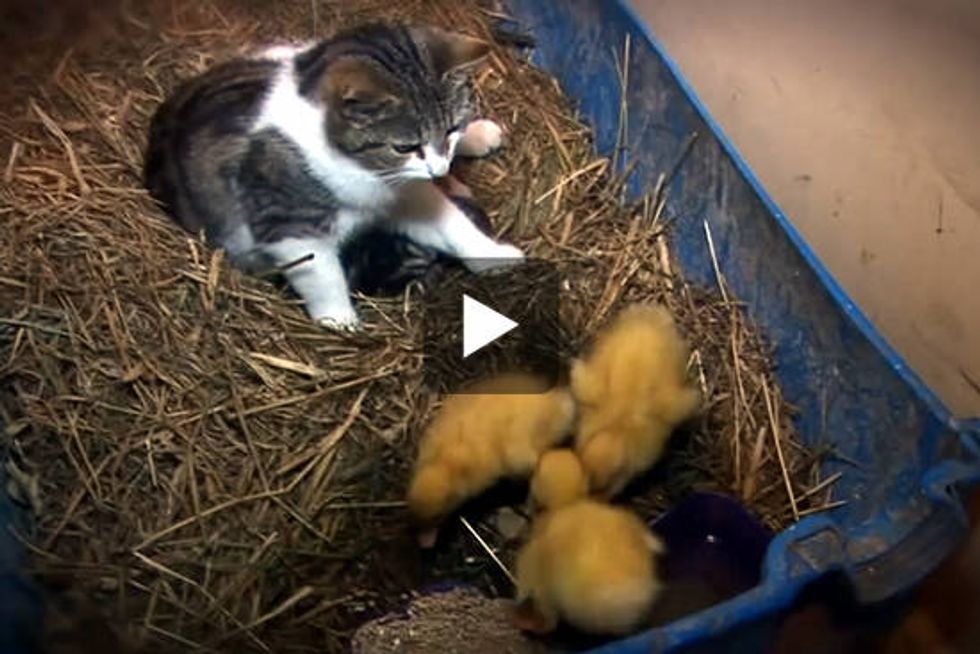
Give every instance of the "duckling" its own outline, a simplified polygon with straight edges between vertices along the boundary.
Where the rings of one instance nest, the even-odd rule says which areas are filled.
[[[606,329],[599,334],[589,356],[573,362],[571,370],[571,389],[579,407],[580,418],[574,446],[587,472],[593,493],[606,498],[616,495],[635,477],[654,465],[661,456],[674,428],[697,413],[701,400],[699,390],[688,383],[686,369],[689,351],[669,312],[661,306],[637,305],[623,310]]]
[[[531,476],[541,454],[572,434],[576,406],[566,387],[550,388],[545,378],[521,373],[508,373],[479,382],[469,389],[469,394],[458,394],[448,398],[422,437],[414,473],[409,487],[407,501],[409,510],[420,526],[419,544],[423,547],[434,546],[440,522],[467,500],[484,491],[503,478]]]
[[[588,497],[588,480],[579,458],[571,449],[562,448],[548,451],[541,456],[530,485],[530,496],[534,505],[545,511],[554,510]]]
[[[609,635],[625,635],[642,625],[662,587],[657,574],[655,556],[664,552],[663,544],[637,516],[624,509],[588,499],[585,472],[574,453],[568,450],[556,450],[542,456],[532,482],[532,497],[546,511],[537,517],[529,539],[518,555],[516,573],[518,589],[515,622],[521,629],[542,634],[553,631],[561,620],[584,632]]]

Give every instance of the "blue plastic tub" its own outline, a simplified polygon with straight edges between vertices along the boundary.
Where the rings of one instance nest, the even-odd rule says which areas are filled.
[[[859,602],[877,602],[909,588],[935,567],[965,533],[966,517],[957,490],[980,481],[980,420],[958,420],[918,378],[844,292],[762,186],[667,55],[625,0],[510,0],[511,13],[537,38],[536,62],[556,76],[595,130],[598,150],[612,154],[620,124],[620,79],[616,66],[629,36],[627,161],[636,165],[629,190],[637,196],[652,189],[658,177],[683,159],[669,183],[667,211],[675,217],[674,246],[688,278],[707,285],[715,283],[702,221],[709,223],[723,275],[774,346],[779,379],[786,398],[800,408],[799,428],[806,443],[832,443],[842,456],[856,463],[828,462],[824,473],[845,472],[834,494],[848,505],[807,519],[776,536],[766,555],[762,582],[752,590],[703,612],[597,650],[606,654],[663,652],[729,633],[787,608],[804,585],[829,572],[841,572],[849,579]]]
[[[775,347],[779,378],[786,398],[800,408],[799,428],[808,443],[833,443],[843,456],[859,465],[829,462],[825,474],[844,470],[836,495],[848,504],[825,515],[811,517],[778,535],[768,548],[761,583],[750,591],[710,609],[598,650],[605,654],[664,652],[737,632],[788,607],[803,586],[830,572],[841,572],[850,580],[859,601],[876,602],[907,589],[938,564],[965,532],[966,516],[956,490],[980,481],[980,420],[957,420],[907,366],[848,297],[769,196],[668,57],[626,3],[616,0],[510,0],[511,11],[537,37],[536,61],[557,77],[595,130],[598,150],[611,153],[619,126],[620,92],[616,61],[628,34],[631,40],[627,160],[636,163],[630,190],[636,196],[652,189],[659,175],[684,159],[669,182],[668,211],[675,216],[675,247],[689,279],[712,285],[713,275],[701,221],[709,222],[723,274]],[[6,528],[16,517],[5,492],[0,492],[0,650],[3,654],[27,651],[30,628],[39,622],[39,601],[22,577],[23,549]],[[731,650],[738,650],[737,639],[727,638]]]

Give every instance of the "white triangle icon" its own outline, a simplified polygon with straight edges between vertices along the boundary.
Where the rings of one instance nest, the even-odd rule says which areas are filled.
[[[465,358],[517,327],[519,324],[466,294],[463,294],[463,357]]]

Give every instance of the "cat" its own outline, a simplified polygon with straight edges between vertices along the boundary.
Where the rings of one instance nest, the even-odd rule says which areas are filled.
[[[409,285],[416,283],[421,290],[429,290],[435,287],[448,270],[458,266],[459,262],[429,247],[419,245],[400,234],[392,232],[383,225],[366,229],[344,243],[340,253],[342,267],[350,289],[371,296],[386,296],[401,295]],[[488,214],[474,199],[470,189],[451,175],[435,182],[453,203],[485,234],[492,235],[493,229]]]
[[[489,45],[477,39],[430,26],[370,24],[349,29],[319,42],[302,46],[280,46],[218,65],[181,85],[158,109],[151,122],[144,174],[149,192],[177,222],[190,232],[205,231],[208,241],[224,248],[233,262],[248,272],[279,267],[314,321],[326,327],[351,330],[359,327],[341,257],[344,246],[372,231],[390,233],[426,249],[460,259],[475,273],[516,262],[525,256],[517,247],[495,241],[433,182],[447,175],[454,155],[484,157],[501,146],[502,128],[491,120],[475,118],[471,74],[488,55]]]

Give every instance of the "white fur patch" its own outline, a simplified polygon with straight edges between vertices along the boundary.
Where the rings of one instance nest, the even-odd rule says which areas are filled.
[[[275,82],[263,105],[253,129],[258,130],[270,127],[277,129],[297,145],[310,167],[311,172],[344,204],[373,211],[384,207],[394,198],[394,192],[383,180],[331,146],[327,140],[325,110],[313,104],[299,94],[293,71],[293,64],[290,60],[283,64]]]
[[[454,132],[447,136],[446,154],[440,154],[437,148],[430,144],[422,145],[422,156],[416,153],[412,155],[405,161],[401,173],[402,179],[432,179],[445,177],[449,172],[451,164],[462,136],[461,132]]]
[[[430,145],[423,145],[424,163],[429,176],[433,178],[442,177],[448,174],[450,166],[450,157],[440,154],[435,148]]]
[[[285,272],[290,285],[302,299],[311,318],[319,324],[333,328],[352,329],[358,325],[358,318],[350,298],[348,285],[339,258],[335,238],[304,238],[289,238],[263,246],[263,250],[280,265],[293,262],[312,253],[313,259],[289,267]]]
[[[433,177],[425,160],[417,154],[411,154],[405,161],[400,172],[400,177],[405,180],[428,180]]]
[[[455,155],[462,136],[461,131],[456,131],[449,134],[447,138],[447,144],[448,156],[451,161]]]
[[[237,259],[246,256],[252,251],[255,246],[255,241],[253,236],[251,230],[246,223],[242,223],[233,229],[230,233],[225,235],[221,244],[233,259]]]
[[[438,198],[439,212],[434,216],[407,216],[399,224],[398,228],[413,241],[461,259],[475,272],[481,272],[499,266],[510,265],[524,258],[523,252],[513,245],[499,243],[485,234],[454,204],[442,195]]]
[[[368,221],[363,214],[356,210],[351,210],[339,209],[336,215],[332,234],[334,241],[338,246],[343,243],[366,225]]]
[[[266,48],[254,53],[254,58],[271,60],[276,61],[290,61],[297,55],[305,51],[311,47],[314,43],[308,42],[294,44],[280,44]]]

